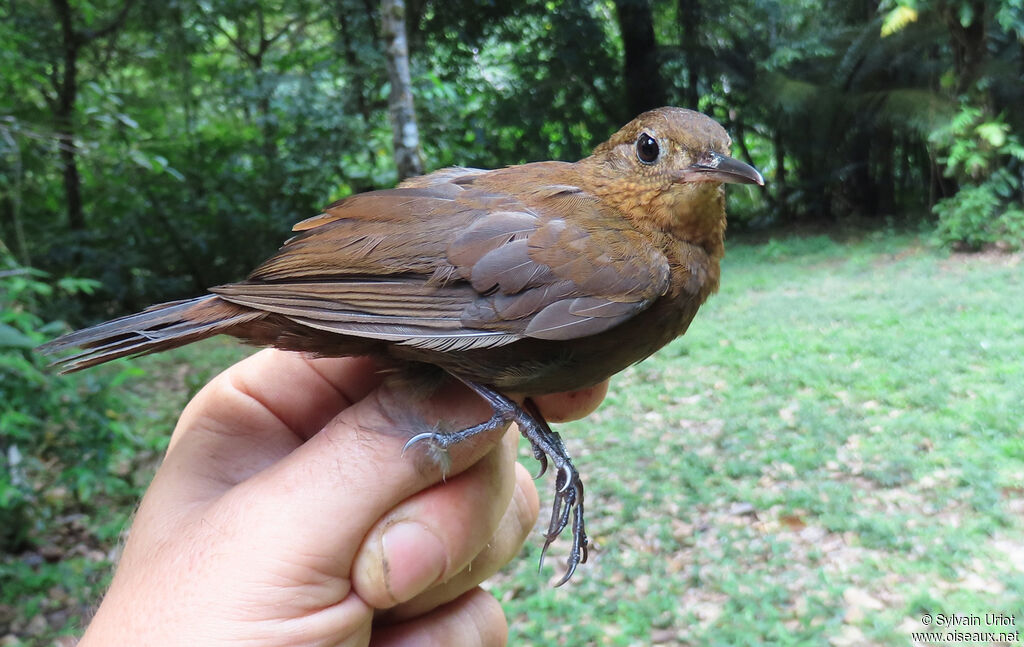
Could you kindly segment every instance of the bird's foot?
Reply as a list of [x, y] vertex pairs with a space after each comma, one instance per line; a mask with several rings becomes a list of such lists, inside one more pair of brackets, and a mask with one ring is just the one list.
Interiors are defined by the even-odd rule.
[[584, 493], [582, 481], [558, 434], [551, 429], [532, 400], [527, 399], [523, 407], [492, 388], [458, 378], [492, 406], [493, 414], [487, 421], [459, 431], [445, 433], [437, 430], [418, 434], [409, 439], [403, 451], [418, 443], [427, 442], [437, 451], [443, 451], [473, 436], [493, 430], [512, 422], [518, 425], [523, 436], [530, 441], [534, 456], [541, 463], [537, 479], [547, 471], [549, 457], [557, 470], [556, 487], [551, 516], [541, 556], [541, 567], [547, 549], [568, 525], [571, 515], [573, 538], [565, 574], [555, 586], [560, 586], [569, 580], [579, 564], [588, 561], [588, 542], [584, 525]]
[[513, 421], [515, 418], [508, 417], [506, 413], [495, 410], [490, 419], [482, 423], [454, 432], [446, 432], [436, 429], [430, 431], [419, 433], [411, 437], [403, 447], [403, 453], [413, 446], [422, 443], [427, 443], [435, 452], [444, 453], [451, 447], [479, 434], [495, 430]]
[[532, 400], [526, 399], [525, 404], [532, 419], [532, 424], [519, 423], [522, 433], [531, 443], [534, 455], [541, 462], [540, 477], [547, 468], [547, 456], [551, 456], [557, 471], [555, 493], [552, 508], [552, 512], [541, 555], [541, 567], [548, 547], [558, 537], [568, 524], [571, 511], [573, 541], [567, 561], [567, 571], [555, 586], [560, 586], [570, 579], [578, 565], [587, 561], [589, 543], [585, 532], [584, 509], [584, 490], [582, 481], [567, 452], [558, 433], [552, 430]]

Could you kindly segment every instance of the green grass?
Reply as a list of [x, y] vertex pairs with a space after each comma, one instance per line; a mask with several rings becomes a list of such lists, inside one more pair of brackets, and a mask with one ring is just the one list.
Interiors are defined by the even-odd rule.
[[[909, 645], [910, 631], [924, 631], [921, 614], [1011, 612], [1024, 630], [1024, 290], [1019, 256], [948, 256], [921, 244], [914, 237], [883, 232], [839, 243], [827, 237], [788, 237], [755, 245], [732, 242], [723, 269], [723, 289], [706, 304], [684, 337], [615, 379], [606, 403], [589, 419], [558, 427], [586, 482], [591, 557], [569, 584], [556, 590], [548, 584], [560, 573], [567, 540], [552, 545], [542, 575], [536, 573], [542, 530], [536, 530], [523, 554], [488, 585], [507, 609], [514, 645]], [[136, 362], [150, 374], [132, 387], [149, 407], [134, 415], [150, 434], [166, 434], [189, 396], [221, 369], [251, 351], [229, 341], [214, 340]], [[95, 594], [97, 563], [68, 565], [90, 586], [71, 585], [70, 599]], [[551, 499], [551, 476], [538, 482], [544, 508]], [[39, 610], [17, 609], [24, 618]]]
[[[553, 591], [536, 573], [536, 545], [493, 585], [510, 618], [514, 644], [701, 645], [908, 645], [910, 631], [923, 631], [920, 614], [1004, 612], [1024, 616], [1024, 338], [1024, 290], [1018, 257], [950, 257], [921, 246], [914, 238], [883, 233], [840, 244], [826, 237], [789, 238], [758, 245], [733, 244], [723, 266], [723, 290], [704, 306], [685, 337], [615, 379], [608, 400], [593, 417], [560, 428], [587, 484], [588, 529], [597, 546], [571, 585]], [[560, 543], [552, 549], [544, 575], [556, 573]], [[549, 500], [549, 482], [542, 483], [542, 500]]]

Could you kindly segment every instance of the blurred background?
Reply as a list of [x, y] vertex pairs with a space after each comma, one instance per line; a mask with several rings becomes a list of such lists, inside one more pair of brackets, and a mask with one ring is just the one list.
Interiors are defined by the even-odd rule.
[[514, 644], [907, 644], [925, 612], [1024, 612], [1024, 442], [1021, 438], [1024, 338], [1024, 295], [1019, 268], [1024, 232], [1024, 2], [1020, 0], [514, 0], [493, 1], [257, 0], [1, 0], [0, 5], [0, 646], [70, 643], [107, 581], [120, 535], [182, 405], [211, 375], [248, 351], [218, 339], [164, 356], [125, 362], [68, 378], [54, 377], [30, 349], [59, 332], [241, 278], [286, 239], [291, 225], [350, 193], [392, 186], [403, 176], [455, 164], [488, 168], [544, 159], [577, 160], [642, 110], [667, 104], [696, 108], [717, 118], [733, 135], [735, 155], [762, 169], [768, 185], [729, 191], [730, 236], [722, 288], [681, 341], [622, 377], [601, 412], [562, 430], [586, 480], [597, 549], [572, 586], [554, 591], [535, 573], [536, 545], [492, 585], [509, 612]]

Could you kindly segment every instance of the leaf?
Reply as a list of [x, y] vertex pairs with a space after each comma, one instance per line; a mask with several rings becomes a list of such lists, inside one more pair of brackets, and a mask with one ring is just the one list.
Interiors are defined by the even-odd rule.
[[1010, 125], [998, 122], [986, 122], [977, 126], [975, 130], [978, 135], [994, 148], [999, 148], [1005, 144], [1006, 140], [1006, 136]]
[[881, 29], [881, 37], [884, 38], [900, 31], [918, 19], [918, 13], [916, 9], [908, 6], [899, 6], [892, 10], [885, 17]]
[[0, 323], [0, 348], [17, 348], [28, 349], [33, 348], [37, 345], [36, 341], [24, 333], [9, 325]]
[[167, 166], [164, 170], [165, 172], [173, 177], [179, 181], [184, 181], [185, 179], [184, 175], [180, 172], [171, 166]]
[[140, 126], [136, 121], [127, 115], [122, 113], [117, 113], [116, 117], [118, 121], [132, 129], [136, 129]]
[[129, 154], [132, 160], [139, 166], [151, 171], [153, 170], [153, 166], [151, 160], [143, 153], [137, 150], [132, 150]]
[[1024, 161], [1024, 147], [1018, 141], [1012, 141], [1001, 151], [1017, 159]]
[[71, 277], [64, 277], [57, 280], [57, 287], [61, 290], [69, 294], [74, 294], [83, 293], [89, 295], [93, 294], [96, 289], [102, 286], [101, 282], [94, 279], [79, 278]]
[[974, 20], [974, 14], [972, 5], [967, 2], [963, 2], [960, 7], [959, 18], [961, 26], [965, 28], [970, 27]]

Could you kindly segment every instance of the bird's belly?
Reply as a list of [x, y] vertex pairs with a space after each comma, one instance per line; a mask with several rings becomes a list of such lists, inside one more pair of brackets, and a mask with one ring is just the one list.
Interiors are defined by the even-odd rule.
[[571, 340], [524, 339], [501, 347], [457, 352], [411, 351], [406, 358], [435, 364], [463, 378], [490, 385], [507, 392], [534, 395], [569, 391], [593, 386], [652, 354], [684, 332], [698, 309], [700, 300], [690, 297], [683, 299], [662, 299], [635, 317], [603, 333]]

